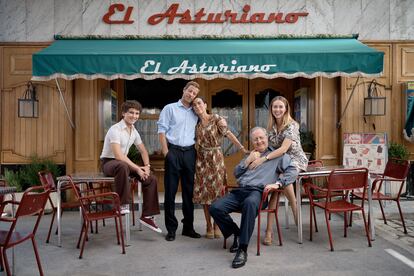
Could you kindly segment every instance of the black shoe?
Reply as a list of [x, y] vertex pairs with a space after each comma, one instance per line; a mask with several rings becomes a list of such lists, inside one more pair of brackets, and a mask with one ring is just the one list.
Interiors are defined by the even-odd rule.
[[175, 239], [175, 233], [173, 232], [168, 232], [165, 238], [167, 242], [168, 241], [174, 241]]
[[239, 237], [237, 236], [235, 236], [234, 239], [234, 241], [232, 245], [229, 250], [232, 253], [234, 253], [238, 251], [239, 249], [239, 245], [238, 241]]
[[233, 268], [237, 268], [241, 267], [245, 265], [247, 261], [247, 252], [241, 249], [239, 249], [236, 254], [234, 260], [233, 258], [232, 266]]
[[201, 235], [199, 233], [195, 232], [195, 230], [193, 229], [189, 229], [191, 230], [183, 230], [182, 233], [183, 236], [187, 236], [193, 238], [201, 238]]

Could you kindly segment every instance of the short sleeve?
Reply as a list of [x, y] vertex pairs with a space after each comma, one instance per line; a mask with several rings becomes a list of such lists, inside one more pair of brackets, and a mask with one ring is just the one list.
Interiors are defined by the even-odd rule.
[[142, 144], [142, 140], [140, 136], [140, 135], [136, 129], [134, 130], [135, 134], [134, 145], [139, 146], [137, 145]]
[[107, 133], [109, 143], [112, 144], [121, 144], [121, 138], [120, 131], [117, 130], [115, 125], [109, 129]]
[[284, 131], [284, 137], [293, 141], [297, 140], [297, 139], [299, 133], [297, 127], [295, 123], [290, 123]]

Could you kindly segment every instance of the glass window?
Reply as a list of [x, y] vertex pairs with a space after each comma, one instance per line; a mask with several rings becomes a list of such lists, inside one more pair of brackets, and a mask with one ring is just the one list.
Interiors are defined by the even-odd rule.
[[135, 125], [150, 155], [157, 154], [161, 154], [161, 145], [160, 147], [157, 131], [157, 122], [161, 111], [164, 106], [170, 103], [178, 101], [181, 98], [183, 89], [185, 85], [188, 81], [183, 79], [166, 80], [162, 79], [149, 80], [139, 79], [133, 80], [125, 80], [125, 100], [137, 100], [142, 104], [143, 108], [140, 118]]
[[280, 96], [282, 94], [281, 93], [272, 89], [265, 89], [265, 90], [258, 92], [255, 96], [255, 125], [267, 128], [267, 125], [269, 113], [268, 113], [270, 103], [272, 99], [276, 96]]
[[[212, 96], [212, 113], [217, 114], [221, 116], [226, 119], [229, 128], [236, 137], [242, 142], [242, 102], [243, 99], [241, 95], [234, 91], [226, 89], [219, 92]], [[238, 148], [233, 145], [229, 139], [224, 139], [222, 146], [224, 156], [228, 156], [238, 151]]]

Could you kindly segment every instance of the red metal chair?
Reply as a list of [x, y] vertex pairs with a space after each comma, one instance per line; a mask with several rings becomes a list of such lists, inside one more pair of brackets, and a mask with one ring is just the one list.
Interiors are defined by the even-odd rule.
[[[52, 173], [48, 171], [40, 171], [39, 173], [38, 171], [39, 178], [42, 185], [45, 189], [49, 189], [52, 193], [57, 191], [55, 182]], [[51, 232], [57, 211], [57, 206], [54, 205], [52, 200], [49, 194], [49, 202], [52, 208], [52, 217], [46, 241], [46, 243], [49, 243]], [[61, 202], [61, 215], [63, 215], [63, 211], [66, 209], [80, 208], [80, 205], [78, 201], [74, 202]], [[67, 187], [62, 187], [61, 191], [72, 189], [72, 187], [66, 186]], [[56, 233], [54, 234], [57, 234], [57, 230], [56, 228]]]
[[[400, 204], [400, 198], [405, 181], [408, 174], [410, 165], [407, 160], [395, 159], [389, 159], [387, 163], [383, 174], [378, 176], [374, 181], [372, 185], [372, 200], [377, 200], [379, 203], [383, 219], [385, 224], [387, 224], [387, 222], [384, 211], [382, 201], [387, 200], [395, 201], [397, 204], [400, 216], [403, 226], [405, 235], [407, 231]], [[398, 193], [394, 195], [386, 195], [380, 191], [382, 187], [384, 182], [388, 182], [394, 185], [399, 185]], [[351, 194], [356, 198], [362, 199], [363, 193], [359, 192], [355, 192]], [[352, 212], [351, 215], [350, 226], [352, 222]]]
[[[38, 186], [29, 188], [25, 191], [20, 202], [12, 201], [3, 201], [2, 206], [9, 204], [14, 204], [18, 206], [15, 216], [11, 218], [5, 217], [1, 217], [0, 220], [3, 224], [3, 222], [11, 223], [9, 230], [0, 230], [1, 265], [2, 268], [5, 268], [7, 275], [11, 275], [6, 250], [27, 240], [31, 239], [40, 275], [43, 275], [43, 272], [39, 255], [37, 250], [37, 246], [35, 240], [36, 231], [37, 231], [40, 220], [44, 212], [44, 209], [49, 196], [50, 191], [41, 186]], [[27, 216], [37, 216], [33, 229], [29, 232], [15, 231], [17, 225], [21, 218]]]
[[[371, 247], [371, 242], [368, 230], [368, 226], [364, 211], [364, 200], [361, 200], [360, 206], [349, 201], [349, 194], [356, 189], [363, 189], [362, 198], [365, 199], [368, 180], [368, 169], [364, 168], [356, 168], [354, 169], [338, 169], [332, 171], [328, 178], [327, 188], [322, 188], [310, 183], [309, 188], [308, 195], [310, 199], [311, 208], [318, 207], [323, 209], [325, 213], [325, 216], [328, 232], [331, 251], [334, 251], [329, 219], [328, 217], [330, 213], [344, 213], [344, 237], [347, 237], [347, 212], [361, 211], [364, 222], [364, 225], [369, 247]], [[314, 201], [313, 190], [325, 193], [325, 201], [320, 201], [318, 202]], [[332, 198], [332, 194], [336, 192], [340, 192], [344, 194], [344, 196], [339, 198]], [[310, 240], [312, 240], [312, 216], [310, 222]]]
[[[78, 200], [82, 209], [83, 223], [77, 245], [78, 249], [82, 241], [81, 249], [79, 257], [81, 259], [83, 254], [85, 243], [87, 239], [88, 228], [91, 223], [98, 220], [110, 218], [114, 218], [118, 244], [120, 243], [119, 239], [119, 235], [121, 235], [122, 254], [125, 254], [125, 248], [123, 231], [121, 215], [120, 210], [120, 200], [118, 194], [114, 192], [96, 193], [92, 193], [89, 189], [84, 192], [81, 191], [78, 186], [75, 185], [70, 176], [69, 181], [71, 186], [75, 193], [75, 196]], [[107, 206], [111, 209], [100, 210], [99, 208], [90, 208], [91, 205], [96, 202], [100, 202], [98, 201], [105, 197], [105, 200], [112, 199], [112, 203]], [[125, 227], [129, 227], [128, 225]]]
[[[279, 245], [282, 246], [282, 237], [279, 223], [278, 218], [278, 213], [280, 194], [281, 194], [283, 190], [279, 189], [272, 189], [267, 192], [263, 192], [261, 201], [259, 207], [258, 218], [257, 223], [258, 221], [257, 230], [258, 228], [257, 241], [257, 254], [259, 257], [260, 253], [260, 243], [261, 221], [261, 214], [262, 212], [267, 213], [273, 213], [275, 214], [275, 218], [277, 229], [278, 235]], [[269, 195], [273, 194], [271, 193], [276, 193], [276, 205], [274, 209], [270, 209], [268, 206], [266, 209], [265, 205], [267, 204]], [[227, 240], [224, 238], [223, 248], [226, 249], [227, 247]], [[226, 191], [235, 187], [231, 186], [226, 186]]]
[[[301, 194], [301, 198], [308, 198], [309, 188], [311, 184], [315, 184], [315, 182], [320, 184], [316, 186], [325, 187], [326, 187], [327, 179], [326, 175], [322, 177], [307, 177], [302, 179], [302, 184], [303, 182], [304, 193]], [[308, 169], [311, 168], [320, 168], [324, 167], [323, 161], [321, 160], [310, 160], [308, 163]], [[315, 232], [318, 232], [315, 209], [310, 205], [310, 212], [312, 212], [313, 213], [309, 215], [311, 220], [313, 214], [313, 221], [315, 225]], [[313, 198], [314, 200], [318, 200], [326, 198], [326, 193], [324, 192], [316, 192], [318, 193], [313, 193]], [[344, 195], [340, 192], [335, 192], [331, 194], [331, 197], [335, 197], [342, 196]], [[329, 213], [329, 215], [329, 220], [331, 217]]]

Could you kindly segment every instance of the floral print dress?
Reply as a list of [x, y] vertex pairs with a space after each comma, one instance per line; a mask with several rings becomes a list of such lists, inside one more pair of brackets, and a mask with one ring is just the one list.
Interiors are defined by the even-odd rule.
[[224, 137], [228, 131], [227, 127], [218, 126], [218, 122], [223, 118], [216, 114], [212, 114], [206, 126], [200, 121], [196, 127], [196, 142], [195, 147], [197, 152], [193, 200], [194, 203], [210, 205], [216, 199], [223, 196], [225, 191], [225, 186], [227, 183], [227, 175], [224, 163], [224, 157], [220, 146]]
[[293, 165], [300, 171], [306, 171], [307, 167], [308, 161], [304, 152], [301, 146], [299, 131], [299, 126], [296, 122], [292, 121], [286, 128], [279, 132], [277, 130], [275, 126], [269, 133], [269, 145], [276, 149], [281, 146], [285, 138], [291, 139], [292, 143], [286, 153], [291, 157]]

